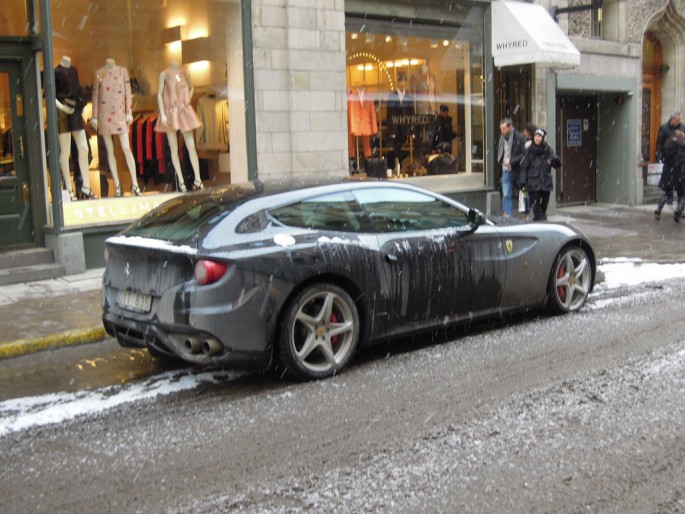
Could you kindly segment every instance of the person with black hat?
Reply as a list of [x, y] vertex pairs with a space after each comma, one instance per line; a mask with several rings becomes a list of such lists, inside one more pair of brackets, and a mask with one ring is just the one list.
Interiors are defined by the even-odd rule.
[[543, 221], [547, 219], [546, 214], [550, 196], [553, 186], [552, 168], [559, 168], [562, 162], [545, 140], [546, 134], [545, 129], [537, 128], [533, 136], [533, 143], [527, 148], [525, 156], [521, 165], [521, 183], [526, 185], [532, 208], [535, 221]]

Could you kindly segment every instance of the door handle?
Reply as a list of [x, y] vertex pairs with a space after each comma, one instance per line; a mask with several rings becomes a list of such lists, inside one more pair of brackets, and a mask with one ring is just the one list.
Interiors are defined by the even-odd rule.
[[21, 160], [25, 158], [24, 141], [23, 135], [20, 135], [19, 138], [19, 148]]
[[395, 254], [387, 254], [386, 252], [385, 257], [386, 261], [390, 262], [391, 263], [395, 263], [399, 262], [399, 259], [397, 255]]

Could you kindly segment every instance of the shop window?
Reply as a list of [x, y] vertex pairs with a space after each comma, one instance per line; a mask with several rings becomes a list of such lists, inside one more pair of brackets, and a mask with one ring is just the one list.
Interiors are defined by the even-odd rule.
[[446, 12], [430, 10], [403, 13], [380, 2], [363, 5], [364, 12], [355, 13], [354, 3], [346, 16], [346, 27], [348, 124], [350, 172], [378, 176], [431, 178], [438, 175], [446, 179], [467, 175], [484, 181], [485, 127], [483, 34], [483, 9], [478, 6], [462, 6]]
[[78, 0], [73, 2], [53, 2], [51, 6], [52, 36], [54, 62], [43, 66], [48, 70], [55, 69], [57, 101], [77, 111], [75, 115], [65, 114], [58, 104], [61, 174], [51, 174], [53, 178], [61, 176], [66, 226], [128, 222], [174, 195], [200, 188], [244, 181], [247, 177], [241, 19], [240, 4], [215, 0], [144, 2], [113, 0], [95, 3]]

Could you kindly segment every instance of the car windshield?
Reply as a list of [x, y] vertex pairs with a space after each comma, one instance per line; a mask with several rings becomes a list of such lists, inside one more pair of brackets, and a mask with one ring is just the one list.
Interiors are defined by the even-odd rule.
[[252, 184], [243, 184], [226, 188], [216, 189], [206, 193], [180, 196], [166, 202], [143, 217], [127, 228], [123, 233], [128, 236], [148, 237], [170, 241], [183, 241], [187, 240], [197, 233], [202, 227], [214, 225], [220, 221], [237, 207], [249, 199], [260, 194], [262, 190], [256, 190]]

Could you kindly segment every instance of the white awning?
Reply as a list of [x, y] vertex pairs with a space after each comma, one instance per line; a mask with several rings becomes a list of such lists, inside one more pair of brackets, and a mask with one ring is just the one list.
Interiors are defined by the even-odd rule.
[[567, 36], [541, 5], [514, 1], [497, 0], [491, 4], [492, 8], [492, 53], [496, 67], [527, 64], [534, 64], [552, 67], [571, 67], [578, 66], [580, 62], [580, 53]]

